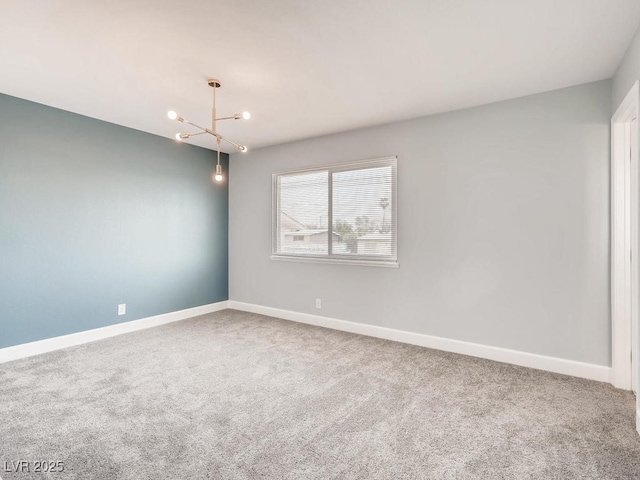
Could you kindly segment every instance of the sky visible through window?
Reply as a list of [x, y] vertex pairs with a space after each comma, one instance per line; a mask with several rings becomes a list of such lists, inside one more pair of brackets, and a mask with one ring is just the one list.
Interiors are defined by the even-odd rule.
[[[355, 227], [357, 219], [365, 217], [380, 230], [385, 225], [391, 222], [390, 202], [392, 197], [392, 166], [385, 166], [346, 171], [338, 171], [333, 174], [333, 222], [347, 222]], [[327, 228], [328, 218], [328, 191], [329, 171], [316, 172], [290, 175], [280, 177], [280, 206], [282, 211], [308, 228]]]
[[320, 228], [323, 224], [326, 228], [328, 220], [328, 171], [316, 172], [284, 176], [280, 177], [280, 208], [282, 212], [308, 228]]

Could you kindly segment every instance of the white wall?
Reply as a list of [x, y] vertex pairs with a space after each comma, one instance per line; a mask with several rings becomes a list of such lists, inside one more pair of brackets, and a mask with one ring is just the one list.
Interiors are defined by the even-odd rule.
[[640, 77], [640, 29], [637, 30], [613, 78], [613, 103], [612, 107], [614, 112], [620, 104], [633, 85]]
[[[230, 300], [307, 313], [603, 365], [610, 366], [609, 267], [609, 124], [611, 109], [611, 82], [607, 80], [485, 106], [256, 150], [246, 155], [233, 155], [230, 161]], [[398, 155], [398, 268], [271, 261], [271, 173], [278, 170], [377, 157]], [[322, 298], [322, 310], [314, 309], [314, 298]]]

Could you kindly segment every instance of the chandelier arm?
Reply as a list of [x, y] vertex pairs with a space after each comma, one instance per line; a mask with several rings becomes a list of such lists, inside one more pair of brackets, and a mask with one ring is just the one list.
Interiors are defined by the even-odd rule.
[[195, 127], [203, 131], [203, 132], [207, 132], [208, 130], [208, 129], [184, 119], [183, 122]]
[[241, 149], [242, 145], [241, 145], [230, 140], [226, 138], [222, 137], [221, 138], [221, 139], [235, 146], [236, 148]]

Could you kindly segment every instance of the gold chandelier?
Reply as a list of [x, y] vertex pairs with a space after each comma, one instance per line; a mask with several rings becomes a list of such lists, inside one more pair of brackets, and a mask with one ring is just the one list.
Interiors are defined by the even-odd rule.
[[225, 138], [217, 132], [217, 127], [216, 122], [219, 121], [232, 119], [236, 120], [243, 119], [249, 119], [251, 114], [247, 111], [230, 116], [217, 118], [216, 109], [216, 89], [221, 86], [220, 81], [214, 78], [209, 78], [206, 83], [213, 89], [212, 123], [210, 128], [203, 127], [187, 120], [172, 110], [167, 113], [169, 119], [188, 124], [201, 130], [195, 133], [177, 133], [174, 138], [180, 142], [191, 137], [207, 133], [216, 137], [217, 147], [217, 163], [214, 178], [217, 182], [223, 181], [222, 168], [220, 162], [220, 147], [221, 141], [225, 141], [235, 146], [240, 151], [244, 153], [248, 151], [247, 146], [239, 144]]

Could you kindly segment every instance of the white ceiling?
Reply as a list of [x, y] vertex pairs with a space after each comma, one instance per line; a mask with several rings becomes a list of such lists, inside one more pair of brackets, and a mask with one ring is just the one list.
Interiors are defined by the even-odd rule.
[[[221, 134], [253, 148], [457, 109], [612, 77], [640, 21], [640, 0], [231, 0], [178, 2], [174, 0], [50, 0], [39, 2], [3, 1], [0, 22], [0, 92], [171, 138], [181, 126], [167, 119], [166, 110], [174, 109], [194, 123], [209, 124], [212, 92], [205, 78], [217, 77], [224, 83], [217, 96], [219, 115], [249, 110], [253, 116], [249, 121], [228, 121], [217, 126]], [[208, 134], [189, 141], [209, 148], [216, 146]]]

